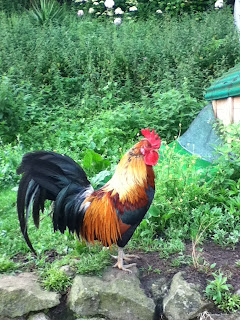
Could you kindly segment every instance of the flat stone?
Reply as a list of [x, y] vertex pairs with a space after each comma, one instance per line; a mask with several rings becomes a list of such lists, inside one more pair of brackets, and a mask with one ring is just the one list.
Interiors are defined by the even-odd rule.
[[137, 268], [132, 268], [133, 273], [131, 274], [115, 269], [109, 268], [102, 278], [97, 277], [79, 276], [75, 277], [68, 299], [68, 305], [71, 310], [82, 317], [87, 316], [93, 317], [100, 316], [106, 317], [112, 320], [152, 320], [154, 315], [155, 305], [152, 299], [148, 298], [140, 287], [140, 282], [137, 276]]
[[23, 273], [16, 276], [11, 276], [9, 275], [0, 277], [0, 316], [12, 318], [22, 316], [32, 311], [37, 311], [46, 309], [54, 307], [60, 303], [60, 295], [56, 293], [43, 290], [40, 286], [36, 275], [32, 273]]

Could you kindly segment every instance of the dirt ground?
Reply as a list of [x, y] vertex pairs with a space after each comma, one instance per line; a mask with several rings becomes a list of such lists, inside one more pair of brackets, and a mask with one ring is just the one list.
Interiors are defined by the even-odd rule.
[[[183, 263], [177, 266], [175, 262], [179, 255], [179, 254], [171, 256], [167, 259], [161, 259], [158, 252], [150, 253], [146, 253], [136, 252], [140, 258], [134, 261], [137, 262], [137, 266], [140, 270], [140, 277], [142, 285], [148, 295], [150, 295], [149, 287], [152, 282], [159, 277], [163, 276], [170, 280], [176, 272], [183, 271], [184, 273], [184, 277], [188, 282], [198, 284], [203, 291], [207, 285], [207, 280], [214, 280], [212, 273], [217, 271], [220, 269], [228, 279], [227, 283], [231, 284], [233, 287], [233, 292], [240, 290], [240, 266], [237, 266], [236, 262], [240, 260], [240, 244], [237, 245], [234, 250], [227, 248], [222, 248], [214, 243], [210, 242], [202, 246], [201, 251], [198, 251], [200, 263], [197, 269], [191, 264], [185, 264], [184, 262], [187, 261], [191, 262], [192, 250], [192, 243], [187, 243], [183, 261]], [[216, 266], [212, 269], [209, 267], [216, 262]]]
[[[136, 254], [140, 259], [132, 259], [131, 263], [135, 261], [140, 272], [140, 278], [143, 288], [147, 291], [147, 283], [153, 281], [158, 278], [163, 276], [170, 281], [174, 274], [180, 271], [184, 272], [184, 277], [188, 282], [197, 283], [204, 290], [207, 284], [207, 280], [213, 280], [214, 278], [211, 274], [221, 269], [224, 275], [228, 277], [227, 283], [231, 284], [235, 291], [240, 290], [240, 243], [236, 245], [234, 249], [226, 248], [222, 248], [214, 243], [212, 242], [208, 242], [200, 248], [201, 250], [196, 252], [199, 256], [199, 264], [198, 268], [195, 268], [192, 263], [192, 242], [186, 243], [186, 249], [183, 255], [176, 254], [169, 256], [169, 258], [160, 258], [160, 252], [153, 252], [149, 253], [138, 251], [131, 252], [131, 254]], [[28, 260], [22, 255], [18, 255], [13, 258], [14, 262], [19, 262], [24, 265]], [[47, 261], [53, 261], [59, 257], [56, 251], [49, 251]], [[35, 267], [34, 263], [29, 269], [28, 265], [28, 271], [35, 271]], [[212, 270], [210, 266], [215, 263], [216, 265]], [[235, 264], [239, 260], [239, 265]], [[178, 262], [176, 266], [176, 261]]]

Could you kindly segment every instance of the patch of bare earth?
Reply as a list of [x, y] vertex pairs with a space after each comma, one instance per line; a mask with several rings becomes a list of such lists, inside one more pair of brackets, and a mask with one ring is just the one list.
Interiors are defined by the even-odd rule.
[[[240, 244], [236, 245], [235, 249], [223, 248], [212, 242], [208, 242], [202, 246], [202, 251], [198, 252], [199, 256], [199, 265], [197, 269], [192, 264], [188, 265], [183, 263], [178, 266], [174, 266], [174, 261], [178, 258], [178, 254], [170, 256], [168, 259], [161, 259], [159, 252], [146, 253], [140, 252], [136, 252], [140, 259], [135, 260], [140, 271], [140, 277], [142, 285], [148, 295], [150, 295], [150, 290], [149, 286], [154, 280], [164, 276], [167, 280], [171, 280], [174, 274], [180, 271], [184, 271], [184, 277], [188, 282], [198, 284], [203, 291], [207, 287], [207, 280], [214, 280], [212, 273], [217, 271], [220, 269], [228, 278], [227, 283], [231, 284], [236, 292], [240, 287], [240, 267], [235, 263], [240, 260]], [[187, 261], [191, 261], [192, 251], [192, 244], [187, 242], [184, 255]], [[211, 264], [216, 264], [215, 269], [210, 269]]]

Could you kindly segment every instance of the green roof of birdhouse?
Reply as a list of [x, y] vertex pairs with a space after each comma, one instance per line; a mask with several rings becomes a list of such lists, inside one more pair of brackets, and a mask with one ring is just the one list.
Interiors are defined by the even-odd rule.
[[227, 98], [229, 97], [240, 96], [240, 63], [233, 68], [231, 69], [220, 78], [212, 84], [210, 88], [208, 88], [205, 97], [205, 99], [209, 101]]

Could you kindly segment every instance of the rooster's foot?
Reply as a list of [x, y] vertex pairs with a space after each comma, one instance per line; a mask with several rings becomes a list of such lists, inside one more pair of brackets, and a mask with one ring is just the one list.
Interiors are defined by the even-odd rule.
[[128, 269], [134, 266], [136, 266], [136, 263], [128, 264], [129, 265], [124, 265], [118, 262], [112, 267], [116, 268], [120, 268], [118, 269], [125, 271], [129, 273], [132, 273], [132, 271]]
[[134, 258], [139, 258], [139, 257], [132, 255], [125, 255], [122, 248], [119, 247], [118, 250], [118, 256], [112, 256], [112, 257], [117, 259], [117, 263], [112, 267], [116, 267], [119, 268], [119, 269], [127, 272], [132, 273], [132, 271], [128, 269], [130, 268], [137, 265], [135, 264], [137, 263], [128, 264], [124, 265], [123, 262], [123, 260], [129, 261], [130, 259], [136, 257]]

